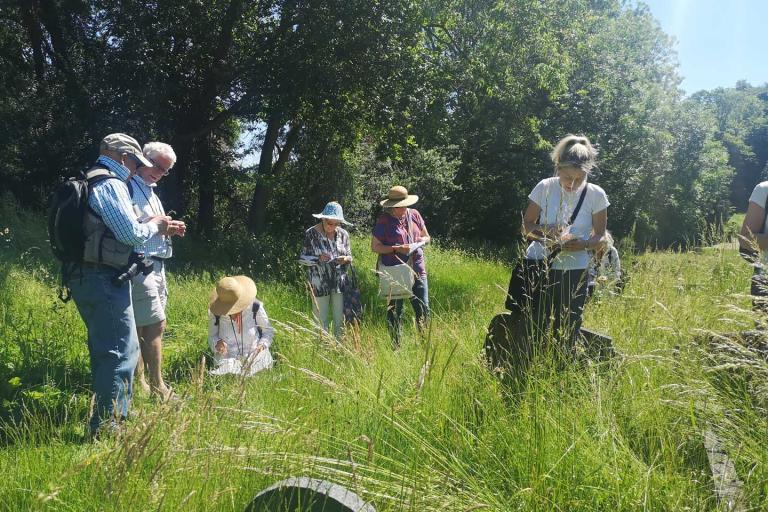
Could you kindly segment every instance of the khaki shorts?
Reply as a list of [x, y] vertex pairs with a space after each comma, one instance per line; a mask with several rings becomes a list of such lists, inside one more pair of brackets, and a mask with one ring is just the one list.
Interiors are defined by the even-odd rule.
[[154, 268], [152, 272], [147, 275], [140, 274], [133, 278], [132, 283], [132, 297], [135, 320], [137, 327], [141, 327], [156, 324], [166, 319], [165, 312], [168, 294], [166, 278], [164, 270], [164, 264], [154, 259]]

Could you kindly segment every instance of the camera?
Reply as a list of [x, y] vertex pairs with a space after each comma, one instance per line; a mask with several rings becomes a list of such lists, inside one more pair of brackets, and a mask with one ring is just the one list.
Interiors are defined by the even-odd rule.
[[140, 273], [147, 275], [153, 271], [154, 263], [151, 258], [146, 257], [144, 253], [131, 253], [128, 264], [121, 273], [114, 277], [111, 284], [116, 287], [120, 287]]

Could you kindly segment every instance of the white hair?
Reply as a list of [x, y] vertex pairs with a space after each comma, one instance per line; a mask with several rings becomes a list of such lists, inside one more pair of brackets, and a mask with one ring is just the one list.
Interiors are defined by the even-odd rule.
[[142, 151], [147, 158], [152, 159], [159, 155], [163, 155], [171, 160], [171, 167], [176, 164], [177, 157], [172, 147], [168, 144], [161, 142], [150, 142], [145, 144]]

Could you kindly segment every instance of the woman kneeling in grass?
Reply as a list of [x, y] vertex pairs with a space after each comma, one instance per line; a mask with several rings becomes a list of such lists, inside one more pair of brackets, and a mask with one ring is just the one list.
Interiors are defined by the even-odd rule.
[[215, 375], [234, 374], [249, 376], [263, 369], [272, 368], [273, 360], [269, 348], [275, 335], [262, 302], [256, 299], [256, 284], [246, 276], [225, 277], [218, 281], [211, 295], [208, 313], [209, 321], [209, 345], [213, 353], [217, 366], [211, 373]]

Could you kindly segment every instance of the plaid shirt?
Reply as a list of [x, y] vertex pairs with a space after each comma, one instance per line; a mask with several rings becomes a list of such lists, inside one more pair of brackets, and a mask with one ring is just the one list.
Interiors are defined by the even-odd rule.
[[[140, 176], [136, 175], [131, 178], [129, 183], [132, 190], [132, 200], [135, 212], [140, 213], [139, 221], [144, 222], [146, 218], [158, 215], [166, 215], [163, 206], [158, 196], [154, 192], [156, 185], [148, 185]], [[147, 256], [152, 256], [165, 259], [172, 257], [172, 247], [170, 237], [157, 233], [145, 243], [136, 247], [138, 252], [142, 252]]]
[[142, 224], [138, 222], [127, 187], [123, 181], [128, 180], [129, 171], [115, 160], [102, 155], [98, 158], [96, 165], [107, 169], [116, 175], [122, 182], [112, 179], [106, 179], [97, 183], [92, 187], [88, 201], [91, 208], [102, 220], [120, 242], [136, 247], [145, 243], [160, 230], [156, 223], [150, 223]]

